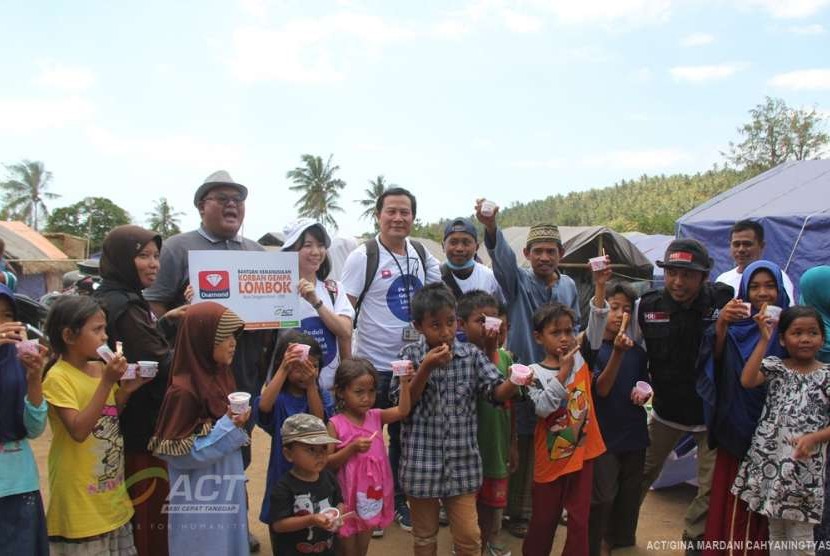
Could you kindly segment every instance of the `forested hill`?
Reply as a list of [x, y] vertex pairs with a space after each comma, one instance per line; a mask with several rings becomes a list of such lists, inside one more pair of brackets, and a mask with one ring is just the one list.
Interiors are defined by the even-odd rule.
[[[526, 226], [538, 223], [550, 222], [565, 226], [606, 225], [619, 232], [634, 231], [673, 234], [676, 219], [689, 210], [718, 194], [751, 177], [753, 172], [721, 169], [717, 168], [693, 175], [678, 174], [667, 176], [643, 176], [635, 180], [624, 180], [610, 187], [552, 196], [527, 203], [514, 202], [500, 210], [499, 225], [504, 227], [515, 226]], [[420, 227], [412, 233], [417, 236], [429, 236], [440, 241], [443, 222]]]

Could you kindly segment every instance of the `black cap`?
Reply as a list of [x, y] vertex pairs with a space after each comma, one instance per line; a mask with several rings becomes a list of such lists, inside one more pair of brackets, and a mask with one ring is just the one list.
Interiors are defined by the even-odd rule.
[[444, 231], [444, 241], [451, 233], [458, 232], [466, 233], [472, 236], [477, 243], [478, 241], [477, 230], [470, 220], [463, 218], [457, 218], [447, 224]]
[[707, 272], [711, 270], [712, 262], [707, 249], [701, 242], [693, 239], [677, 239], [672, 241], [666, 250], [664, 260], [660, 260], [656, 261], [657, 266], [662, 268], [669, 267], [683, 268], [698, 271]]

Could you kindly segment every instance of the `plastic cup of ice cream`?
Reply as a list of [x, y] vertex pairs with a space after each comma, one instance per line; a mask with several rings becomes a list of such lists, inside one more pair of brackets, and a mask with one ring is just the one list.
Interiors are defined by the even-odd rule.
[[158, 371], [158, 362], [154, 361], [138, 361], [139, 372], [139, 376], [143, 378], [154, 378]]
[[601, 271], [607, 268], [609, 263], [607, 255], [595, 257], [589, 259], [589, 264], [593, 272], [594, 271]]
[[766, 305], [765, 316], [775, 321], [779, 320], [782, 309], [781, 307], [773, 305]]
[[392, 374], [397, 377], [411, 375], [414, 371], [414, 366], [411, 360], [397, 360], [391, 362]]
[[527, 366], [520, 364], [514, 364], [509, 367], [510, 373], [510, 381], [515, 384], [521, 386], [526, 386], [529, 382], [530, 378], [532, 375], [532, 370]]
[[328, 529], [333, 530], [337, 529], [340, 525], [341, 514], [338, 508], [330, 507], [325, 509], [319, 512], [327, 518], [329, 524]]
[[494, 216], [493, 215], [497, 206], [495, 202], [487, 200], [484, 200], [481, 205], [481, 215], [488, 217]]
[[751, 314], [751, 312], [752, 306], [750, 302], [744, 302], [740, 304], [745, 308], [745, 313], [748, 318]]
[[309, 355], [310, 347], [308, 344], [293, 344], [291, 350], [299, 354], [301, 362], [307, 360]]
[[485, 330], [489, 331], [493, 331], [498, 332], [501, 326], [502, 320], [496, 317], [485, 316], [484, 326]]
[[228, 395], [228, 398], [232, 414], [244, 414], [250, 407], [251, 394], [246, 392], [234, 392]]
[[101, 358], [107, 363], [113, 360], [115, 356], [114, 352], [105, 344], [103, 344], [96, 349], [96, 351]]
[[121, 375], [121, 380], [132, 380], [137, 377], [138, 365], [134, 363], [127, 365], [125, 372]]
[[38, 340], [22, 340], [16, 343], [16, 348], [18, 356], [29, 354], [36, 355], [38, 352]]
[[646, 401], [652, 394], [653, 390], [649, 383], [642, 381], [637, 381], [634, 387], [634, 392], [639, 401], [642, 402]]

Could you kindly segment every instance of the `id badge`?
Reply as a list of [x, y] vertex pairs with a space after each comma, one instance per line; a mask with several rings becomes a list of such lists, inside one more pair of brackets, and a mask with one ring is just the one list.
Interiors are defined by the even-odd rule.
[[418, 342], [420, 339], [420, 333], [413, 325], [409, 325], [402, 330], [402, 340], [405, 342]]

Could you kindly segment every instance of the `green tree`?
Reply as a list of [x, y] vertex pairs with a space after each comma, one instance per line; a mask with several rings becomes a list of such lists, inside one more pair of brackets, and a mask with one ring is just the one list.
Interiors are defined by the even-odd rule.
[[45, 170], [44, 164], [39, 161], [24, 160], [17, 164], [5, 165], [8, 175], [6, 181], [0, 182], [0, 187], [4, 192], [2, 200], [3, 208], [0, 212], [0, 218], [5, 219], [22, 220], [37, 231], [42, 220], [40, 217], [48, 217], [49, 212], [44, 200], [57, 199], [60, 195], [46, 191], [52, 179], [52, 173]]
[[791, 108], [782, 99], [766, 97], [765, 101], [749, 111], [752, 120], [738, 128], [738, 133], [744, 139], [739, 143], [729, 142], [729, 153], [722, 153], [729, 163], [740, 169], [744, 169], [759, 173], [789, 160], [804, 160], [818, 158], [830, 142], [830, 137], [824, 130], [824, 120], [815, 109], [809, 110]]
[[107, 198], [97, 197], [88, 197], [70, 206], [55, 209], [50, 216], [47, 228], [48, 232], [61, 232], [87, 238], [89, 253], [100, 250], [106, 235], [114, 227], [131, 223], [130, 214]]
[[179, 218], [185, 214], [184, 212], [175, 211], [168, 201], [165, 197], [161, 197], [158, 201], [154, 202], [154, 206], [153, 211], [146, 213], [149, 228], [157, 232], [165, 239], [181, 232], [179, 225]]
[[333, 176], [341, 167], [332, 164], [332, 154], [324, 164], [321, 157], [303, 153], [301, 159], [304, 165], [287, 172], [287, 178], [292, 180], [295, 185], [290, 186], [290, 190], [302, 192], [300, 199], [295, 203], [300, 216], [310, 217], [337, 230], [337, 224], [331, 213], [344, 211], [337, 203], [341, 190], [346, 187], [346, 182]]
[[365, 208], [363, 212], [360, 216], [360, 218], [373, 221], [375, 231], [378, 232], [378, 224], [375, 218], [376, 203], [379, 198], [386, 189], [392, 187], [397, 187], [397, 184], [387, 184], [383, 175], [378, 175], [375, 180], [369, 180], [369, 187], [364, 190], [365, 198], [355, 201]]

